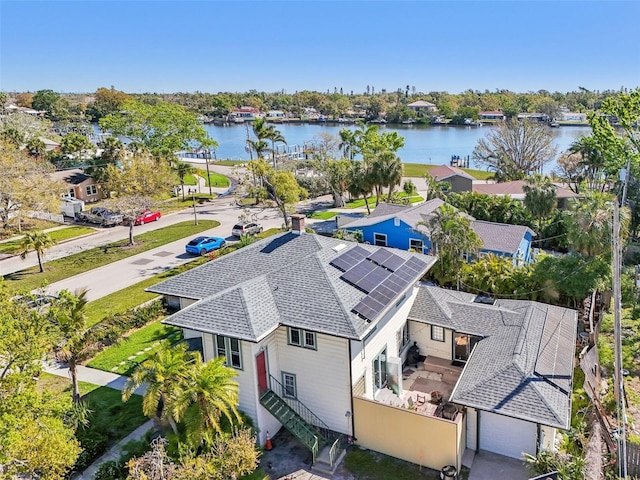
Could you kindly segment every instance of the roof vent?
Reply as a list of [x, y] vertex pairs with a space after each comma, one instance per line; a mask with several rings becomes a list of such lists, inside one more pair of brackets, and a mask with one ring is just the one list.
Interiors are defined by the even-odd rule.
[[491, 297], [479, 295], [475, 297], [474, 302], [474, 303], [478, 303], [490, 305], [493, 305], [495, 301], [496, 300]]
[[333, 247], [332, 250], [337, 253], [338, 252], [339, 252], [345, 248], [347, 247], [347, 245], [342, 243]]

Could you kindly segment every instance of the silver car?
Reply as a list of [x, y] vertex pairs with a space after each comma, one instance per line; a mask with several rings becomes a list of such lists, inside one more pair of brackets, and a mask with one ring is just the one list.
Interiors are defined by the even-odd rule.
[[251, 222], [244, 222], [234, 225], [232, 231], [232, 235], [236, 237], [240, 237], [242, 235], [255, 235], [260, 233], [263, 231], [263, 227], [259, 224]]

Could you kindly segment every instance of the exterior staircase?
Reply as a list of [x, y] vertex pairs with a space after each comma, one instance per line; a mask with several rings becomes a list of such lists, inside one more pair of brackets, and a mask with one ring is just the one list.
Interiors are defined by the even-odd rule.
[[330, 430], [327, 425], [301, 402], [294, 398], [288, 398], [280, 395], [276, 392], [284, 392], [284, 387], [274, 378], [270, 376], [270, 388], [266, 388], [260, 395], [260, 403], [268, 411], [293, 435], [311, 451], [313, 460], [313, 468], [324, 473], [332, 473], [344, 456], [345, 452], [342, 444], [343, 436]]

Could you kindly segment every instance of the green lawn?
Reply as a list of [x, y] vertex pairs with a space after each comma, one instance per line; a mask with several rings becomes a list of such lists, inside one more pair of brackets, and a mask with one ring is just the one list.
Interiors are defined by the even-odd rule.
[[40, 273], [37, 266], [4, 276], [4, 278], [11, 290], [29, 291], [40, 287], [45, 283], [52, 283], [149, 250], [218, 226], [219, 222], [211, 220], [200, 220], [198, 225], [194, 225], [192, 221], [183, 222], [142, 234], [135, 236], [137, 244], [129, 248], [127, 239], [112, 243], [106, 246], [85, 251], [63, 258], [45, 263], [45, 273]]
[[315, 211], [308, 215], [308, 218], [327, 220], [335, 217], [338, 213], [339, 212], [325, 211]]
[[173, 344], [182, 338], [181, 330], [175, 327], [161, 324], [161, 320], [157, 320], [135, 331], [126, 337], [118, 344], [110, 347], [104, 350], [93, 358], [88, 364], [89, 367], [125, 375], [129, 375], [135, 366], [149, 357], [160, 346], [160, 341], [168, 338]]
[[[87, 234], [96, 233], [95, 229], [88, 227], [75, 226], [65, 227], [65, 228], [48, 232], [48, 234], [54, 242], [58, 243]], [[18, 254], [22, 251], [21, 246], [22, 238], [17, 238], [17, 239], [1, 243], [0, 244], [0, 254]]]
[[[208, 177], [207, 186], [218, 187], [228, 187], [230, 184], [229, 178], [221, 174], [213, 172], [210, 172]], [[206, 170], [200, 170], [199, 175], [207, 180], [207, 174]]]
[[218, 160], [214, 162], [215, 164], [224, 166], [228, 166], [232, 167], [242, 165], [248, 163], [248, 160], [232, 160], [226, 159], [228, 160]]
[[[79, 465], [84, 468], [90, 464], [110, 446], [123, 438], [149, 419], [142, 414], [142, 397], [134, 394], [128, 402], [122, 402], [120, 391], [106, 387], [80, 382], [80, 391], [91, 413], [89, 426], [85, 429], [80, 429], [77, 435], [85, 450], [79, 460]], [[71, 384], [68, 378], [42, 373], [38, 382], [39, 389], [46, 390], [59, 395], [71, 395]]]
[[[403, 176], [408, 177], [416, 177], [420, 178], [432, 168], [438, 165], [426, 164], [403, 163]], [[489, 172], [480, 170], [472, 169], [462, 169], [476, 179], [481, 180], [485, 180], [493, 176], [495, 172]]]
[[[371, 480], [436, 480], [440, 479], [440, 472], [426, 468], [421, 467], [389, 456], [378, 454], [356, 448], [348, 452], [344, 460], [344, 464], [348, 471], [357, 478]], [[464, 467], [457, 478], [464, 480], [468, 479], [469, 471]]]

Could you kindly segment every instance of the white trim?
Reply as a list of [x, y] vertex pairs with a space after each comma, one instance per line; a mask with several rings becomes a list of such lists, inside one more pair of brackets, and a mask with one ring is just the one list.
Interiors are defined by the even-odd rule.
[[[374, 232], [373, 234], [373, 238], [374, 242], [373, 242], [375, 246], [382, 246], [386, 247], [387, 245], [387, 235], [382, 233], [378, 233]], [[377, 243], [376, 236], [384, 237], [384, 245], [380, 245]]]

